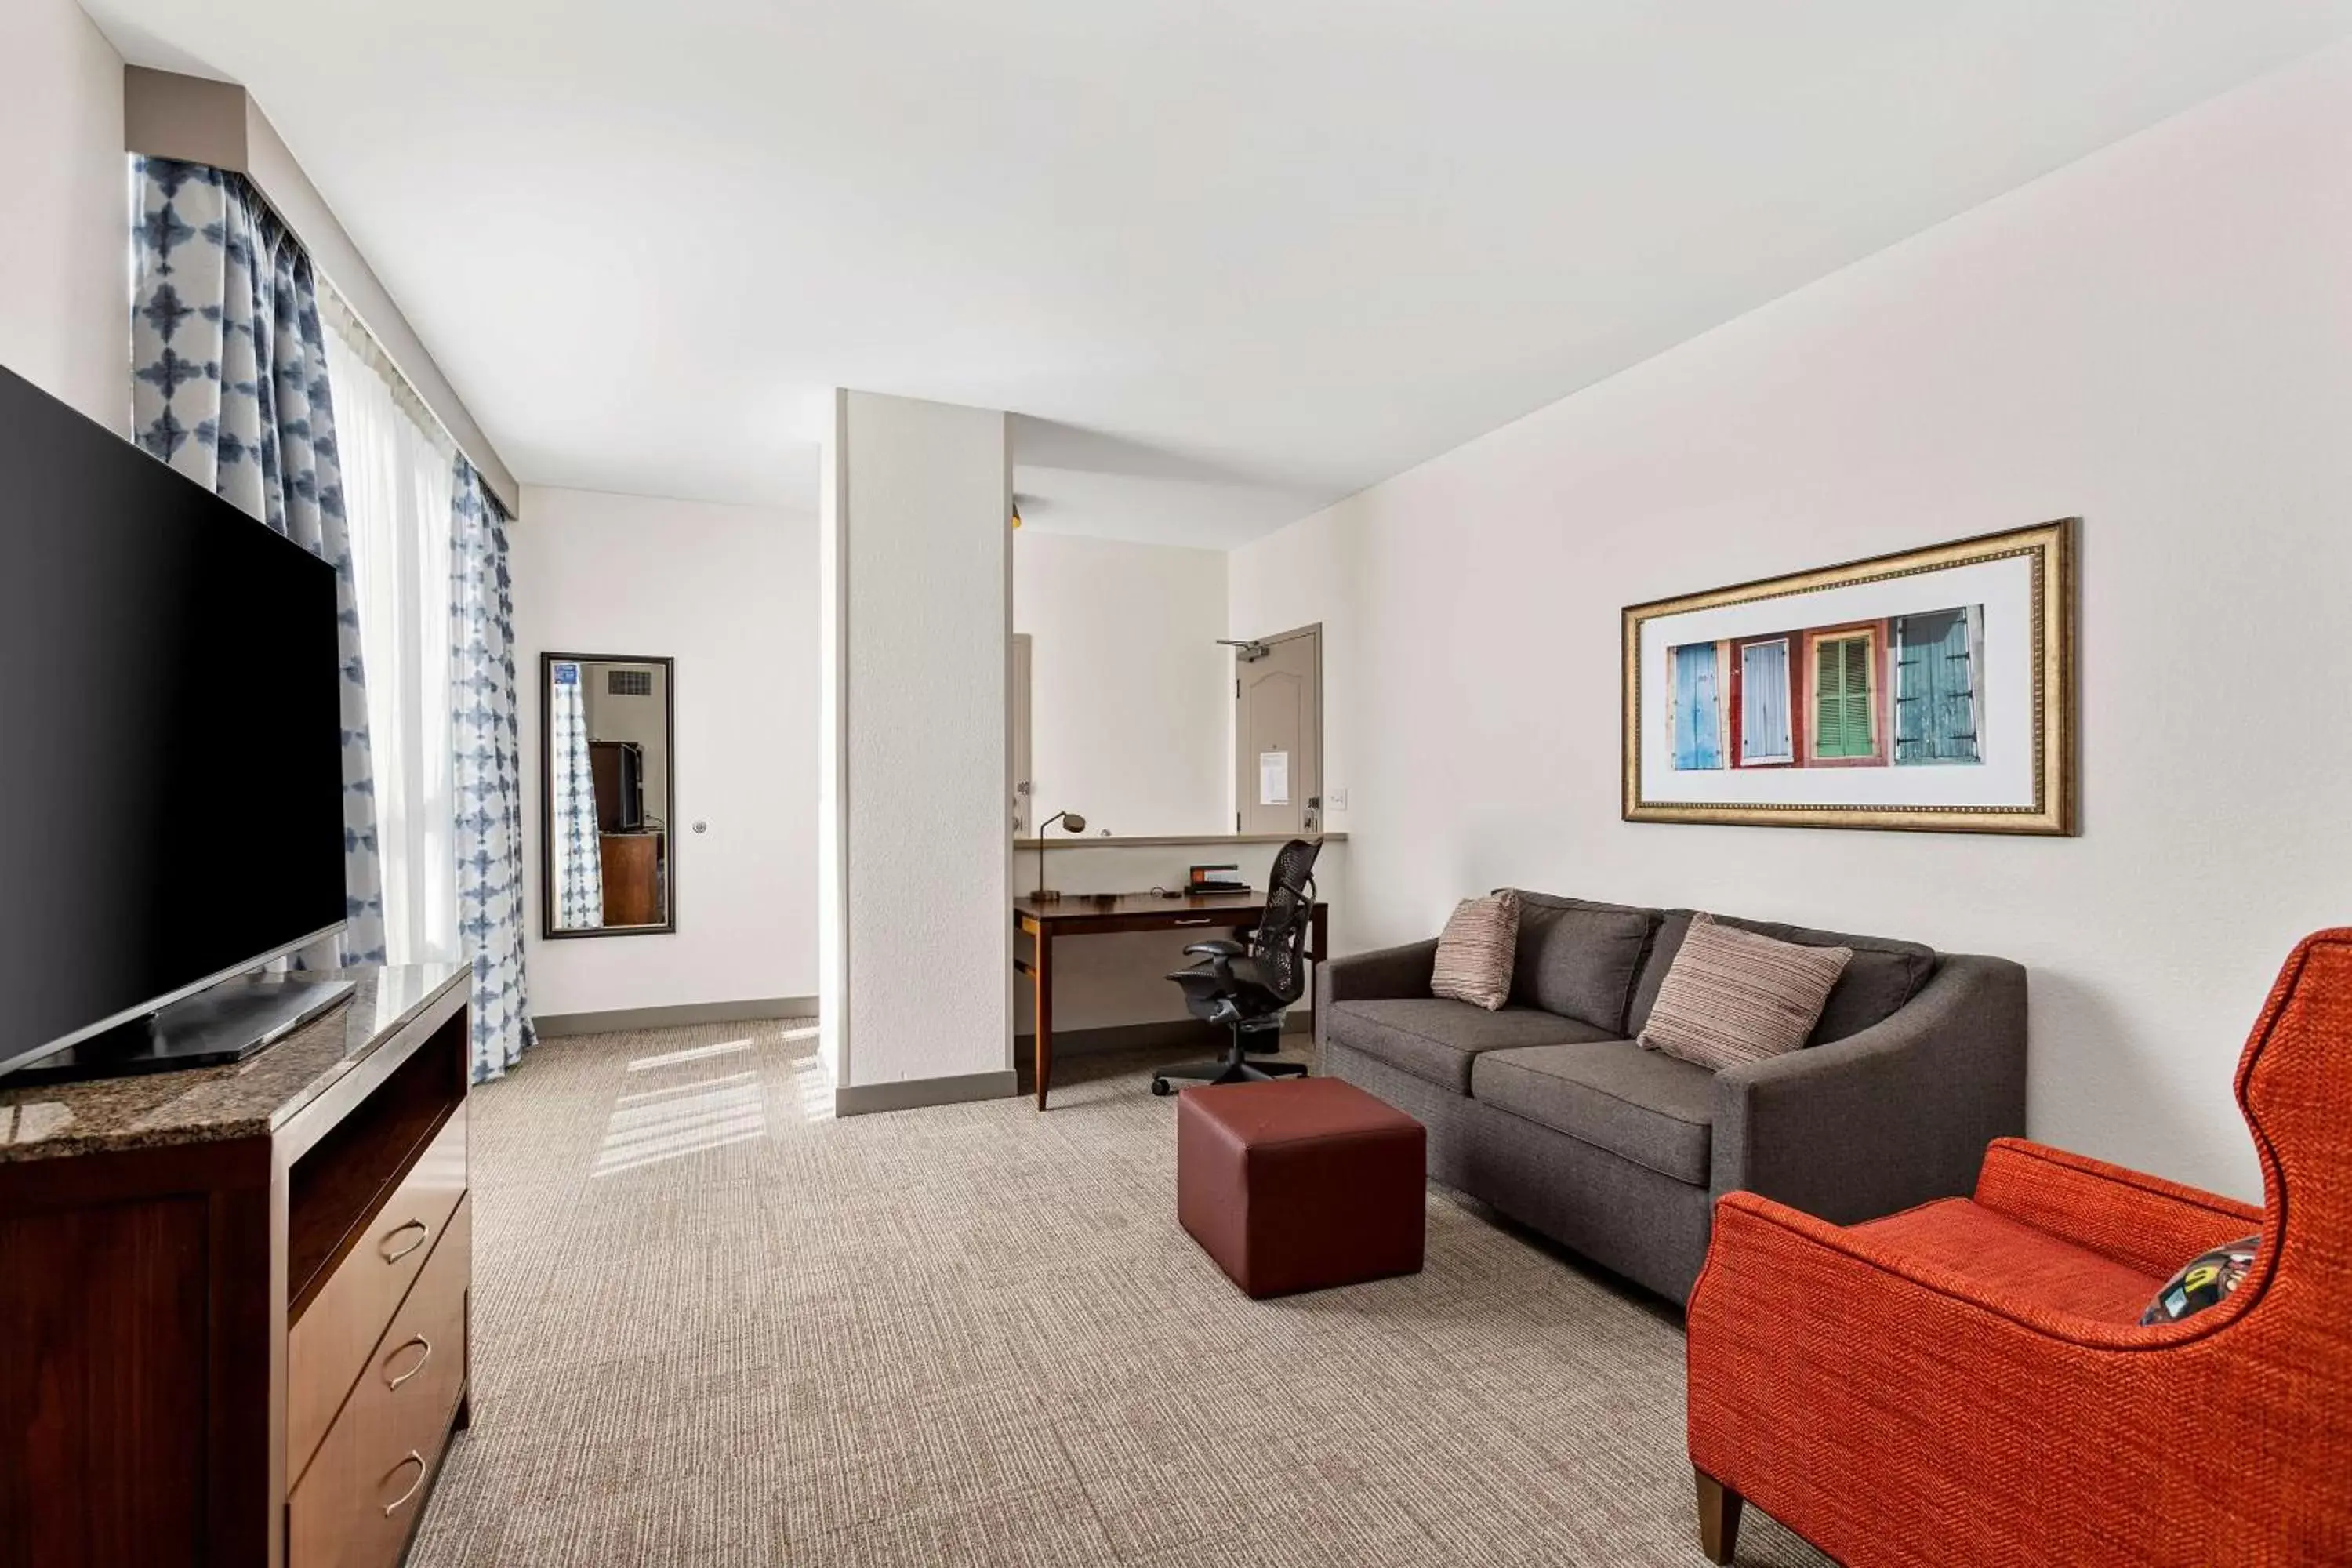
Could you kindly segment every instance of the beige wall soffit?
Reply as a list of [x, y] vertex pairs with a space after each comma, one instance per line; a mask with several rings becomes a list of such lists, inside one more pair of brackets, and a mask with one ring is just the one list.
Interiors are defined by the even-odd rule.
[[520, 486], [329, 205], [248, 93], [240, 86], [136, 66], [126, 66], [124, 87], [125, 150], [244, 173], [301, 242], [368, 332], [442, 424], [509, 514], [520, 517]]

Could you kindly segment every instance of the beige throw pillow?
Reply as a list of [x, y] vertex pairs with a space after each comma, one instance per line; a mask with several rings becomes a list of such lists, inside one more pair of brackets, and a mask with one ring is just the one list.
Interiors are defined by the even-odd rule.
[[1488, 896], [1463, 900], [1451, 916], [1437, 943], [1430, 988], [1433, 995], [1464, 1001], [1491, 1011], [1500, 1008], [1508, 996], [1514, 968], [1521, 907], [1517, 894], [1507, 889]]
[[1663, 983], [1640, 1037], [1641, 1045], [1715, 1070], [1774, 1058], [1801, 1047], [1819, 1020], [1827, 998], [1853, 955], [1852, 949], [1796, 945], [1717, 923], [1706, 913], [1696, 913]]

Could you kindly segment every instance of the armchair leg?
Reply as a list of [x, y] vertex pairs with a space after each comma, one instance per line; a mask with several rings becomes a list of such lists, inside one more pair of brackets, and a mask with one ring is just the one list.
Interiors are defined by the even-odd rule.
[[1744, 1503], [1742, 1496], [1703, 1471], [1695, 1471], [1701, 1548], [1712, 1563], [1725, 1565], [1733, 1562]]

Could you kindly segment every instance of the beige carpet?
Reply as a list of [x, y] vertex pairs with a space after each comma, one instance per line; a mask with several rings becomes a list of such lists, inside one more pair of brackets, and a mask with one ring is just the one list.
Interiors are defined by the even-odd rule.
[[[831, 1121], [808, 1038], [763, 1024], [556, 1039], [475, 1098], [474, 1427], [454, 1447], [412, 1559], [419, 1567], [642, 1564], [1134, 1564], [1139, 1565], [1698, 1564], [1682, 1437], [1682, 1339], [1674, 1315], [1432, 1190], [1427, 1268], [1421, 1276], [1261, 1304], [1239, 1295], [1173, 1221], [1172, 1104], [1146, 1093], [1140, 1058], [1074, 1063], [1049, 1114], [1015, 1100]], [[1740, 1562], [1795, 1566], [1822, 1560], [1751, 1511]]]

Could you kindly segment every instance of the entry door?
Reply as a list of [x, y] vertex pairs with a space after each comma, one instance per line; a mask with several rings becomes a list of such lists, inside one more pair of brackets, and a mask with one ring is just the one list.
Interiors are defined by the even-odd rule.
[[1011, 756], [1013, 781], [1013, 836], [1017, 838], [1030, 837], [1034, 813], [1031, 705], [1033, 648], [1031, 634], [1013, 634], [1012, 654], [1012, 722]]
[[1319, 625], [1266, 638], [1253, 646], [1265, 651], [1251, 658], [1252, 647], [1235, 648], [1237, 833], [1292, 835], [1320, 832], [1322, 823]]

